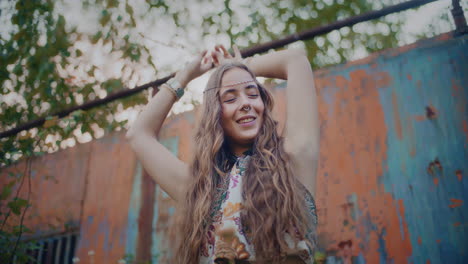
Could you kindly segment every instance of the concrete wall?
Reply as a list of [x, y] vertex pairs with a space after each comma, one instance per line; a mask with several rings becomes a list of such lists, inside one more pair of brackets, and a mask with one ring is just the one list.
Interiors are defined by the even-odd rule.
[[[467, 263], [467, 218], [468, 182], [465, 176], [468, 169], [468, 54], [468, 36], [454, 39], [447, 34], [426, 41], [372, 55], [365, 59], [332, 68], [315, 71], [320, 116], [321, 148], [316, 199], [319, 218], [319, 244], [329, 263], [335, 263], [348, 255], [353, 263]], [[165, 238], [174, 208], [173, 201], [145, 174], [125, 141], [123, 131], [80, 146], [33, 160], [31, 174], [33, 179], [32, 206], [29, 212], [26, 224], [39, 232], [48, 232], [52, 229], [65, 230], [65, 223], [74, 223], [80, 227], [80, 239], [76, 253], [83, 263], [90, 263], [89, 251], [94, 250], [94, 263], [115, 263], [126, 254], [135, 255], [140, 260], [152, 259], [159, 263], [164, 263]], [[192, 146], [191, 133], [197, 118], [197, 112], [188, 112], [168, 119], [161, 134], [162, 143], [185, 162], [190, 159]], [[276, 117], [283, 126], [285, 115], [285, 84], [280, 84], [274, 91], [276, 99]], [[24, 170], [25, 163], [20, 163], [2, 172], [1, 182], [9, 171], [19, 172]], [[54, 176], [55, 180], [45, 180], [46, 175]]]

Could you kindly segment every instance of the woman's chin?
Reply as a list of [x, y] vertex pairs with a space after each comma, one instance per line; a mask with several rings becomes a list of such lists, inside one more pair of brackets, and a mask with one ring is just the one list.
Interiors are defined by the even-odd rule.
[[256, 133], [251, 133], [253, 134], [245, 134], [241, 136], [236, 137], [233, 141], [234, 144], [246, 146], [248, 145], [252, 145], [254, 142], [257, 135]]

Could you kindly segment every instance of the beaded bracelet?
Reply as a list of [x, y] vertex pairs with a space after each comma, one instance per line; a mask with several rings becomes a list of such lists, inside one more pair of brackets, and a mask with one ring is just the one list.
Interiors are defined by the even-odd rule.
[[170, 90], [176, 98], [176, 102], [177, 101], [184, 95], [184, 89], [177, 80], [173, 79], [171, 79], [162, 86], [169, 90]]

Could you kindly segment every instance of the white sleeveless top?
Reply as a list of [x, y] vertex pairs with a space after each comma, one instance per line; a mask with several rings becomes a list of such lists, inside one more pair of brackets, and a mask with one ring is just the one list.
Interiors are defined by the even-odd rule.
[[[211, 221], [206, 236], [206, 244], [200, 249], [200, 264], [213, 264], [217, 260], [236, 260], [255, 261], [255, 256], [254, 247], [248, 241], [242, 228], [240, 214], [242, 210], [242, 180], [250, 158], [249, 154], [238, 158], [227, 177], [225, 183], [220, 183], [217, 187], [218, 191], [216, 195], [211, 213]], [[289, 255], [299, 256], [306, 264], [313, 264], [313, 251], [305, 241], [300, 241], [295, 247], [293, 238], [287, 233], [285, 233], [285, 239], [291, 251], [286, 253]], [[313, 198], [307, 190], [305, 199], [313, 224], [317, 224], [316, 208]], [[315, 244], [315, 227], [314, 230], [310, 230], [305, 236]]]

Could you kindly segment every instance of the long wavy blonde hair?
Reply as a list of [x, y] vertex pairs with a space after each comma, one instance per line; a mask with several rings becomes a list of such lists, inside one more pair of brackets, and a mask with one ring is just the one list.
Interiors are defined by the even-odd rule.
[[[284, 236], [286, 231], [297, 236], [290, 236], [297, 241], [306, 237], [307, 230], [313, 228], [307, 215], [304, 197], [304, 187], [294, 175], [289, 155], [284, 150], [284, 138], [277, 133], [277, 122], [272, 117], [273, 97], [256, 79], [254, 74], [245, 65], [237, 63], [223, 64], [214, 71], [209, 80], [205, 91], [201, 117], [196, 130], [193, 160], [191, 167], [192, 181], [188, 189], [185, 200], [181, 202], [178, 210], [179, 220], [176, 226], [178, 236], [174, 243], [174, 263], [198, 263], [201, 246], [206, 243], [206, 235], [210, 222], [210, 210], [212, 206], [217, 184], [229, 173], [232, 165], [229, 161], [230, 152], [221, 123], [221, 114], [222, 110], [219, 95], [219, 89], [208, 89], [215, 87], [220, 87], [223, 74], [233, 68], [237, 67], [249, 72], [257, 83], [261, 97], [265, 106], [261, 128], [252, 146], [252, 155], [245, 174], [243, 189], [244, 202], [240, 220], [254, 246], [256, 262], [279, 262], [288, 248]], [[312, 241], [308, 240], [310, 246], [315, 246]]]

